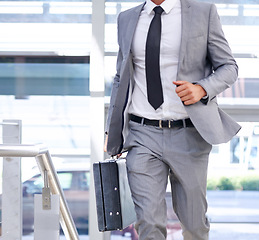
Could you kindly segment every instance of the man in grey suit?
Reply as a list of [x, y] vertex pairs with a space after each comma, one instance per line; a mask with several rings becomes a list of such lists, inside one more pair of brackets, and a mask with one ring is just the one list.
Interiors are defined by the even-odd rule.
[[139, 235], [139, 240], [166, 240], [166, 210], [165, 195], [168, 177], [170, 177], [174, 209], [182, 225], [182, 232], [185, 240], [208, 240], [209, 223], [206, 217], [207, 206], [206, 197], [206, 187], [208, 158], [212, 144], [217, 144], [229, 141], [239, 130], [240, 126], [218, 107], [216, 96], [230, 86], [237, 80], [238, 68], [223, 33], [215, 5], [191, 0], [147, 0], [145, 3], [121, 13], [118, 18], [118, 37], [119, 49], [117, 63], [117, 73], [114, 79], [107, 121], [105, 150], [111, 155], [118, 155], [124, 151], [128, 151], [127, 158], [128, 177], [137, 216], [136, 228]]

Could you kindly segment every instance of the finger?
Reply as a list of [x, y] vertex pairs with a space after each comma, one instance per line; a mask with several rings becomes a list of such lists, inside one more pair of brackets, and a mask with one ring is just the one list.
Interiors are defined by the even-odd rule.
[[186, 85], [178, 85], [175, 89], [175, 90], [177, 94], [181, 92], [186, 90]]
[[188, 86], [181, 86], [180, 88], [179, 86], [179, 91], [177, 91], [177, 95], [180, 97], [184, 97], [186, 96], [187, 98], [187, 95], [190, 99], [193, 95], [192, 92]]
[[180, 98], [182, 102], [190, 101], [194, 101], [193, 100], [189, 95], [185, 96], [184, 96]]
[[177, 86], [182, 85], [186, 83], [186, 81], [179, 80], [177, 81], [173, 81], [173, 85], [174, 84]]
[[186, 105], [187, 105], [193, 104], [199, 101], [201, 99], [196, 98], [194, 95], [190, 94], [187, 95], [182, 97], [181, 98], [181, 102], [182, 100], [185, 104]]
[[186, 100], [188, 101], [183, 101], [184, 105], [191, 105], [195, 103], [195, 102], [191, 100]]
[[108, 135], [106, 135], [104, 146], [103, 148], [104, 152], [107, 152], [107, 147], [108, 139]]
[[192, 91], [187, 87], [185, 87], [181, 86], [180, 88], [179, 86], [179, 91], [177, 91], [178, 96], [181, 97], [185, 96], [192, 95]]

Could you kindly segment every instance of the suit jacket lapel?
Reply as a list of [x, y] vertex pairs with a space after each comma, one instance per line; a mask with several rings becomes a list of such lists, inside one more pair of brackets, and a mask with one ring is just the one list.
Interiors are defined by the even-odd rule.
[[124, 40], [125, 47], [124, 50], [125, 51], [124, 53], [128, 54], [130, 51], [131, 45], [133, 38], [134, 34], [138, 21], [140, 14], [145, 4], [145, 3], [142, 4], [136, 7], [132, 13], [131, 18], [130, 16], [129, 22], [126, 29], [125, 29], [126, 31], [124, 36], [126, 36]]
[[190, 29], [191, 23], [191, 6], [189, 0], [181, 0], [181, 17], [182, 25], [181, 42], [179, 59], [178, 72], [178, 74], [181, 66], [182, 61], [183, 63], [185, 53], [186, 51], [186, 46], [188, 39], [189, 27]]

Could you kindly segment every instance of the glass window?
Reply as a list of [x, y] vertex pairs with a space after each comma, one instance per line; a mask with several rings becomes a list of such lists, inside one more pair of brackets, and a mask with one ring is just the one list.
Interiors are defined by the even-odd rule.
[[33, 95], [67, 95], [84, 96], [89, 95], [89, 56], [82, 57], [78, 56], [72, 57], [61, 57], [55, 56], [51, 57], [41, 56], [20, 56], [10, 57], [2, 56], [0, 59], [0, 85], [1, 83], [0, 95], [14, 95], [16, 99], [23, 99]]
[[90, 172], [82, 172], [79, 177], [79, 190], [81, 190], [85, 191], [89, 190], [90, 182]]
[[42, 193], [43, 183], [42, 179], [40, 175], [38, 175], [30, 179], [23, 183], [23, 197], [27, 197], [32, 196], [35, 194], [40, 194]]
[[58, 177], [62, 188], [63, 190], [67, 190], [71, 189], [72, 184], [72, 180], [73, 174], [72, 172], [60, 172], [59, 174], [58, 172]]

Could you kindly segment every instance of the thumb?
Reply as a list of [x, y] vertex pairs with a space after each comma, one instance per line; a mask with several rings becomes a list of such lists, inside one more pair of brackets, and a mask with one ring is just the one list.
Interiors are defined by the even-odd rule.
[[174, 83], [177, 87], [178, 86], [182, 85], [186, 83], [186, 81], [183, 81], [179, 80], [177, 81], [173, 81], [173, 85]]

